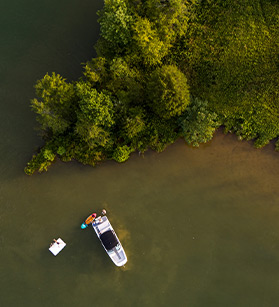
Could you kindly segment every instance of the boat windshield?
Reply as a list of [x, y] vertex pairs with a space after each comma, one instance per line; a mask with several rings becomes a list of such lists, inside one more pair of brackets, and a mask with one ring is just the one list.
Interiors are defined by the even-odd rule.
[[100, 235], [100, 238], [103, 244], [107, 250], [111, 250], [112, 249], [116, 246], [118, 245], [118, 241], [116, 237], [112, 231], [110, 230], [107, 231]]

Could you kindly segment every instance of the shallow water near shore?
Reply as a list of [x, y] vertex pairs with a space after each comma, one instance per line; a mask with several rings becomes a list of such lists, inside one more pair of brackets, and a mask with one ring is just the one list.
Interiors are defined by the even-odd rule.
[[[142, 155], [134, 154], [124, 165], [109, 161], [94, 168], [74, 163], [56, 162], [47, 173], [27, 177], [22, 171], [33, 152], [42, 142], [34, 130], [36, 116], [30, 111], [29, 102], [34, 96], [33, 84], [47, 72], [55, 71], [70, 80], [78, 78], [81, 73], [80, 63], [95, 55], [93, 47], [98, 37], [99, 29], [95, 12], [102, 7], [102, 1], [61, 1], [57, 3], [43, 0], [39, 2], [28, 0], [21, 4], [16, 1], [2, 4], [1, 15], [3, 45], [0, 51], [0, 119], [2, 138], [0, 145], [0, 220], [1, 224], [0, 241], [0, 306], [82, 306], [90, 304], [98, 306], [244, 306], [277, 306], [279, 297], [279, 193], [278, 189], [279, 153], [275, 152], [272, 144], [260, 150], [255, 150], [250, 142], [239, 142], [234, 135], [225, 135], [219, 130], [211, 142], [196, 149], [187, 146], [181, 139], [159, 154], [149, 151]], [[106, 208], [108, 216], [124, 247], [128, 257], [128, 262], [123, 269], [115, 267], [103, 249], [92, 228], [81, 230], [80, 225], [91, 212], [100, 212], [102, 208]], [[49, 243], [60, 236], [68, 245], [56, 258], [48, 251]]]

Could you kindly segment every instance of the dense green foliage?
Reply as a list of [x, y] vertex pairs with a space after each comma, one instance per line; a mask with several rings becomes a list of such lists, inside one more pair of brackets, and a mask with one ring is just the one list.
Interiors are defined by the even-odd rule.
[[211, 140], [216, 129], [220, 124], [217, 114], [209, 111], [207, 107], [207, 103], [203, 103], [203, 102], [196, 98], [195, 98], [190, 105], [179, 119], [180, 126], [182, 131], [182, 135], [187, 143], [192, 145], [198, 147], [200, 143], [205, 143], [210, 140]]
[[[57, 156], [63, 161], [77, 160], [85, 164], [94, 165], [109, 158], [124, 163], [135, 150], [143, 152], [149, 148], [160, 151], [180, 137], [193, 146], [209, 141], [218, 127], [222, 125], [226, 132], [235, 132], [241, 139], [254, 140], [255, 146], [261, 147], [279, 136], [279, 106], [278, 102], [279, 86], [279, 2], [270, 0], [140, 0], [135, 1], [121, 0], [104, 0], [104, 9], [99, 12], [101, 36], [96, 46], [97, 57], [85, 64], [83, 77], [76, 81], [70, 83], [57, 74], [47, 75], [35, 85], [38, 98], [32, 100], [31, 105], [35, 112], [46, 142], [39, 152], [34, 156], [25, 169], [26, 174], [31, 174], [36, 170], [44, 172]], [[279, 141], [275, 146], [279, 150]]]
[[176, 66], [172, 65], [163, 65], [152, 72], [147, 85], [147, 91], [150, 108], [159, 116], [167, 119], [176, 116], [180, 115], [186, 108], [190, 101], [190, 96], [188, 88], [187, 80], [185, 76]]

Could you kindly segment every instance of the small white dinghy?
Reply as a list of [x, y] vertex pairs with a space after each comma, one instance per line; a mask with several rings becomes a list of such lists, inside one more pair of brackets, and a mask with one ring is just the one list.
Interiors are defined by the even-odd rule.
[[107, 217], [108, 216], [99, 216], [93, 221], [92, 226], [94, 229], [104, 248], [109, 256], [116, 266], [123, 266], [127, 261], [127, 257], [123, 248], [118, 238]]
[[56, 240], [54, 239], [49, 248], [49, 250], [55, 257], [66, 245], [66, 243], [60, 238], [59, 238]]

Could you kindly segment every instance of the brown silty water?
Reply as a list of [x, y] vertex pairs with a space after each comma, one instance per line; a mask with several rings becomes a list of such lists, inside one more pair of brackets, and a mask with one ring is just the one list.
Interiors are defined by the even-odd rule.
[[[34, 149], [42, 143], [34, 130], [35, 118], [29, 107], [29, 101], [34, 95], [33, 83], [47, 72], [55, 71], [70, 79], [77, 79], [81, 73], [80, 63], [94, 55], [93, 44], [97, 39], [99, 30], [95, 13], [102, 6], [102, 2], [86, 1], [34, 2], [29, 0], [23, 3], [7, 2], [1, 11], [2, 36], [0, 82], [2, 140], [0, 144], [1, 160], [0, 212], [1, 230], [0, 235], [1, 263], [0, 306], [83, 306], [87, 304], [109, 306], [277, 306], [279, 262], [278, 247], [279, 232], [278, 187], [279, 154], [275, 152], [272, 144], [261, 150], [255, 150], [250, 142], [239, 142], [233, 134], [225, 136], [219, 131], [211, 142], [196, 149], [189, 147], [181, 140], [160, 154], [149, 151], [142, 155], [134, 154], [124, 165], [109, 161], [95, 168], [83, 166], [77, 163], [56, 163], [47, 173], [30, 177], [24, 175], [23, 169]], [[108, 216], [127, 253], [128, 262], [124, 269], [115, 267], [103, 249], [92, 228], [81, 230], [80, 225], [91, 212], [99, 212], [106, 207]], [[59, 236], [68, 244], [56, 258], [48, 251], [49, 243]]]

